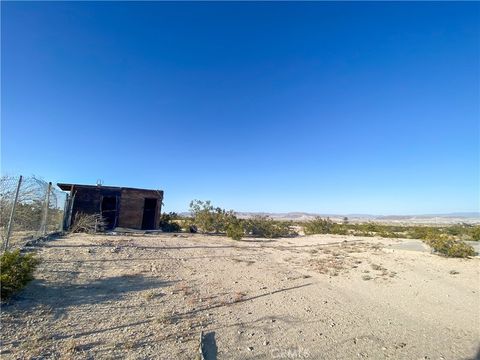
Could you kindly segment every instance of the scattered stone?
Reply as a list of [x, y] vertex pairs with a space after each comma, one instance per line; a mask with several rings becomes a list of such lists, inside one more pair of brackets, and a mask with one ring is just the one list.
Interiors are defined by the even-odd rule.
[[249, 351], [253, 351], [255, 349], [253, 347], [249, 347], [247, 348]]
[[460, 274], [459, 273], [459, 272], [455, 270], [451, 270], [449, 273], [449, 274], [454, 275]]
[[264, 342], [263, 340], [263, 345], [265, 346], [269, 345], [269, 341], [265, 340]]

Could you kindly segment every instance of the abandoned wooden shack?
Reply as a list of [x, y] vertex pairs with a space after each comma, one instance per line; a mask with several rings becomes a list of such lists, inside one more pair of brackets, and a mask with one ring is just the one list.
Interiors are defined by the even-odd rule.
[[57, 185], [61, 190], [69, 192], [65, 209], [64, 228], [68, 230], [73, 223], [77, 213], [94, 214], [101, 214], [106, 223], [106, 229], [110, 230], [117, 227], [148, 230], [154, 230], [159, 228], [163, 191], [122, 187], [117, 187], [98, 185], [89, 185], [58, 183]]

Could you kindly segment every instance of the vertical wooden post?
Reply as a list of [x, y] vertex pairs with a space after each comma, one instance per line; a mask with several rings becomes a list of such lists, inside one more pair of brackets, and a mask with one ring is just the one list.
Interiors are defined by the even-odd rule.
[[49, 181], [45, 199], [43, 217], [41, 227], [41, 232], [44, 237], [47, 233], [48, 221], [49, 203], [50, 195], [52, 183], [50, 182]]
[[4, 246], [4, 247], [5, 252], [8, 248], [8, 244], [12, 229], [14, 221], [14, 215], [16, 206], [18, 199], [21, 183], [23, 178], [20, 174], [17, 187], [15, 195], [14, 202], [12, 206], [11, 212], [10, 214], [8, 226], [6, 238]]

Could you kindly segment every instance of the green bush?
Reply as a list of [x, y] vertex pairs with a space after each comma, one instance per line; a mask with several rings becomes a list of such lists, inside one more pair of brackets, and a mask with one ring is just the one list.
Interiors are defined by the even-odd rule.
[[444, 255], [448, 257], [458, 257], [463, 258], [477, 255], [473, 247], [460, 240], [456, 240], [446, 234], [434, 235], [429, 236], [424, 240], [434, 251]]
[[398, 238], [398, 235], [396, 233], [386, 230], [380, 230], [377, 235], [380, 237], [385, 238]]
[[206, 233], [213, 232], [218, 233], [227, 231], [227, 227], [231, 219], [235, 217], [233, 210], [227, 211], [218, 207], [215, 208], [210, 201], [193, 200], [190, 204], [190, 211], [192, 214], [193, 220], [193, 224]]
[[33, 273], [39, 262], [32, 254], [21, 254], [19, 250], [7, 251], [1, 255], [0, 290], [0, 299], [5, 300], [24, 287], [27, 283], [33, 279]]
[[244, 230], [241, 221], [235, 218], [231, 220], [227, 227], [226, 233], [228, 237], [232, 238], [234, 240], [241, 240], [244, 235]]
[[334, 223], [331, 228], [331, 232], [332, 234], [341, 235], [346, 235], [348, 234], [348, 230], [346, 226], [346, 224], [340, 224]]
[[181, 226], [176, 222], [175, 221], [178, 217], [177, 213], [171, 212], [167, 214], [162, 214], [161, 213], [159, 226], [162, 231], [167, 232], [180, 232], [181, 230]]
[[314, 234], [330, 234], [333, 226], [333, 223], [329, 218], [325, 219], [323, 219], [320, 217], [316, 217], [316, 218], [305, 223], [304, 228], [304, 230], [305, 234], [309, 235]]
[[246, 220], [244, 220], [244, 226], [246, 233], [251, 235], [260, 237], [269, 238], [288, 237], [298, 235], [295, 231], [290, 228], [290, 223], [283, 221], [275, 221], [269, 217], [263, 216], [256, 216]]
[[469, 229], [469, 234], [472, 240], [476, 241], [480, 241], [480, 226], [475, 226]]
[[425, 240], [432, 239], [443, 236], [444, 234], [437, 228], [430, 227], [424, 226], [416, 226], [414, 227], [410, 227], [408, 230], [408, 235], [410, 238], [417, 239]]

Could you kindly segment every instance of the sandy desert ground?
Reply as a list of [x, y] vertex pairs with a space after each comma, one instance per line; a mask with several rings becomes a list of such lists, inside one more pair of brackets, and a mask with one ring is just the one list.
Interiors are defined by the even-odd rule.
[[206, 359], [471, 359], [478, 358], [480, 343], [480, 259], [448, 259], [433, 255], [420, 241], [323, 235], [271, 240], [259, 239], [232, 240], [224, 237], [193, 234], [130, 235], [125, 236], [97, 235], [72, 235], [41, 244], [35, 249], [42, 261], [36, 273], [36, 279], [10, 303], [2, 306], [2, 359], [194, 359], [198, 351], [200, 331], [205, 333]]

